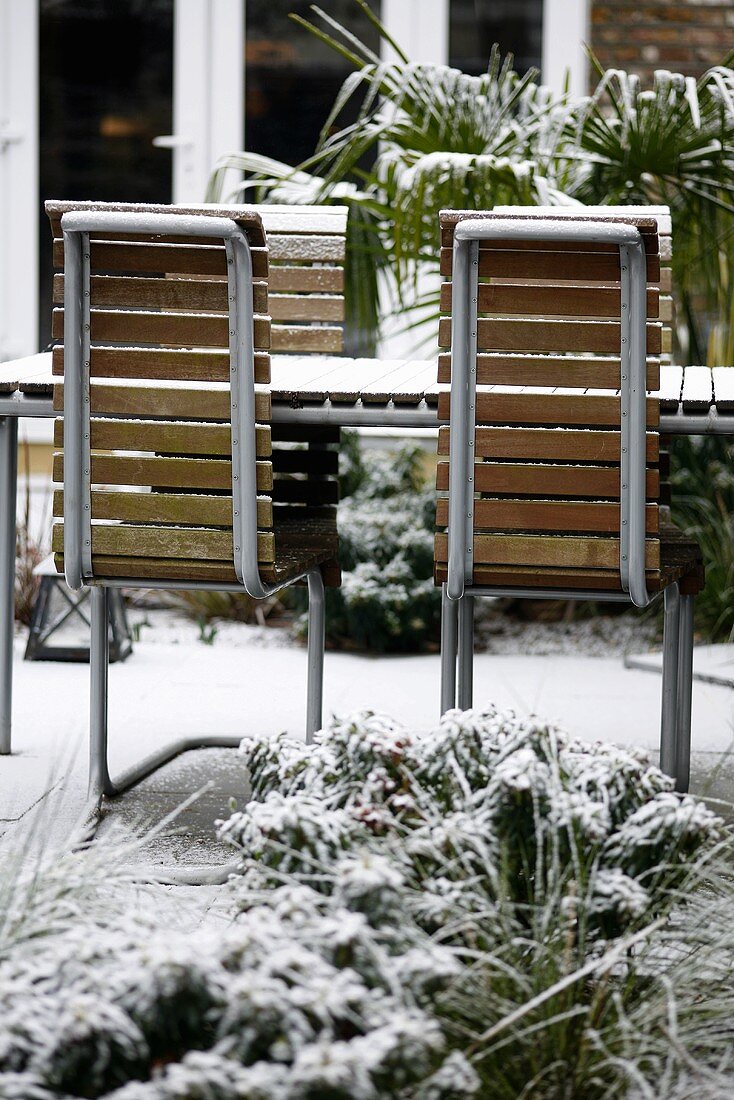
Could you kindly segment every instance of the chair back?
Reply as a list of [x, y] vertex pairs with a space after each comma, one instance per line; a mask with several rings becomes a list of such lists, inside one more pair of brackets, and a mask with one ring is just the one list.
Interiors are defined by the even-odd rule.
[[272, 326], [272, 353], [277, 354], [299, 355], [310, 354], [338, 355], [343, 353], [344, 289], [344, 270], [348, 208], [344, 206], [312, 205], [264, 205], [252, 207], [260, 214], [267, 235], [269, 255], [268, 297]]
[[195, 208], [52, 202], [46, 205], [54, 236], [54, 264], [64, 272], [54, 276], [53, 354], [54, 404], [65, 416], [55, 422], [55, 479], [53, 549], [74, 588], [91, 579], [127, 579], [131, 583], [213, 582], [241, 584], [245, 511], [255, 522], [249, 574], [266, 583], [276, 580], [271, 431], [267, 241], [260, 216], [250, 208]]
[[[556, 209], [551, 216], [446, 211], [441, 214], [441, 271], [448, 279], [441, 292], [439, 383], [451, 383], [451, 391], [440, 395], [437, 527], [435, 556], [437, 581], [449, 580], [450, 595], [458, 597], [465, 583], [487, 587], [629, 592], [633, 602], [644, 603], [660, 572], [658, 401], [647, 394], [658, 389], [663, 336], [659, 316], [660, 263], [658, 230], [655, 218], [593, 215], [568, 218]], [[462, 264], [460, 293], [454, 267]]]

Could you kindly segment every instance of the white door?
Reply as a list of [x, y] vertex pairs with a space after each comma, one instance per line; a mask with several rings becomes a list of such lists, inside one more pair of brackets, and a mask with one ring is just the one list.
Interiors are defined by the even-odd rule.
[[44, 198], [202, 202], [212, 165], [223, 153], [243, 148], [243, 57], [245, 0], [96, 0], [92, 6], [87, 0], [0, 0], [0, 361], [34, 353], [49, 342], [52, 268], [50, 236], [41, 208]]
[[35, 2], [19, 3], [15, 0], [0, 0], [0, 361], [36, 353], [38, 342], [38, 139], [37, 126], [38, 104], [38, 59], [37, 38], [38, 14]]

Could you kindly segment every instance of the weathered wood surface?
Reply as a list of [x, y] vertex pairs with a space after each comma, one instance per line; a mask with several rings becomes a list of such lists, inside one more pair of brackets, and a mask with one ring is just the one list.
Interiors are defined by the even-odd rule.
[[[234, 579], [232, 451], [236, 426], [232, 421], [230, 385], [230, 306], [225, 248], [217, 238], [103, 232], [90, 234], [90, 401], [91, 551], [96, 575], [145, 579]], [[255, 408], [258, 556], [266, 580], [281, 580], [320, 563], [329, 564], [336, 552], [337, 453], [322, 431], [279, 431], [275, 447], [271, 430], [270, 350], [329, 353], [341, 350], [346, 210], [268, 209], [266, 230], [256, 210], [235, 208], [224, 212], [247, 227], [253, 262]], [[63, 412], [64, 348], [60, 342], [51, 355], [54, 410]], [[54, 282], [53, 338], [64, 340], [64, 275], [57, 273]], [[55, 424], [54, 479], [64, 482], [63, 421]], [[64, 263], [60, 219], [64, 208], [50, 209], [56, 263]], [[63, 559], [63, 523], [54, 524], [54, 552]], [[271, 304], [267, 277], [271, 268], [279, 271], [278, 290]], [[53, 497], [56, 518], [63, 516], [63, 489]], [[328, 566], [328, 581], [338, 584], [338, 570]]]
[[[397, 393], [397, 404], [417, 405], [423, 400], [437, 407], [440, 393], [448, 391], [451, 375], [450, 353], [443, 353], [435, 360], [386, 360], [352, 359], [342, 356], [256, 356], [256, 382], [265, 384], [271, 378], [270, 393], [272, 404], [313, 406], [328, 401], [348, 405], [360, 400], [373, 406], [388, 405]], [[552, 356], [482, 353], [477, 358], [477, 376], [479, 385], [513, 386], [520, 375], [533, 387], [562, 390], [619, 389], [619, 359], [607, 356]], [[107, 360], [118, 359], [113, 371], [118, 378], [169, 379], [174, 376], [181, 381], [225, 382], [229, 367], [228, 354], [213, 350], [94, 348], [92, 355], [92, 377], [108, 377]], [[648, 360], [647, 383], [651, 398], [659, 400], [661, 414], [704, 412], [713, 405], [723, 416], [734, 413], [734, 369], [727, 367], [708, 369], [662, 364], [653, 356]], [[33, 393], [44, 398], [53, 396], [54, 375], [63, 375], [63, 348], [57, 348], [50, 352], [0, 364], [0, 394]], [[691, 371], [686, 410], [680, 401], [685, 377]], [[691, 379], [697, 377], [695, 397]]]

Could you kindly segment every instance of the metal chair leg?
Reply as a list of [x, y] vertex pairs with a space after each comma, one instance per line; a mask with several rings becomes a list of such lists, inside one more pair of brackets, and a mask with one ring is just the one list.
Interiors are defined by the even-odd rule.
[[666, 588], [664, 594], [664, 612], [662, 678], [661, 734], [660, 743], [660, 766], [662, 771], [671, 776], [676, 775], [677, 755], [678, 674], [680, 625], [680, 597], [678, 585], [674, 584]]
[[458, 603], [448, 599], [446, 584], [442, 584], [441, 642], [441, 686], [440, 709], [441, 716], [456, 705], [456, 669], [458, 634]]
[[690, 595], [681, 595], [680, 602], [679, 641], [677, 695], [677, 716], [676, 759], [675, 769], [676, 789], [682, 793], [688, 792], [690, 777], [691, 722], [694, 622], [694, 597]]
[[323, 672], [325, 641], [325, 597], [323, 580], [321, 572], [318, 568], [307, 575], [309, 600], [308, 619], [308, 664], [306, 738], [307, 743], [312, 743], [315, 732], [322, 727]]
[[109, 774], [107, 753], [108, 745], [108, 679], [109, 655], [108, 588], [95, 586], [91, 591], [90, 676], [91, 681], [90, 702], [90, 749], [88, 797], [100, 803], [103, 796], [116, 793]]
[[474, 596], [465, 592], [459, 603], [458, 616], [458, 707], [463, 710], [469, 709], [472, 705], [473, 699], [473, 668], [474, 646]]
[[0, 754], [9, 754], [11, 750], [12, 696], [15, 587], [16, 518], [18, 420], [15, 416], [0, 417]]

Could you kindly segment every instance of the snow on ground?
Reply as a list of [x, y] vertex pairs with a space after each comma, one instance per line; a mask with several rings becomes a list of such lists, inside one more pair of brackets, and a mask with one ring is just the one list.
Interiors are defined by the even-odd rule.
[[[282, 630], [231, 623], [221, 627], [210, 646], [198, 640], [199, 627], [170, 612], [146, 611], [131, 614], [147, 616], [150, 626], [142, 628], [130, 659], [110, 669], [110, 752], [113, 774], [174, 739], [194, 734], [242, 735], [304, 730], [306, 652]], [[479, 652], [475, 660], [475, 699], [558, 720], [572, 735], [656, 750], [659, 735], [660, 677], [653, 672], [625, 669], [620, 653], [595, 657], [583, 624], [573, 651], [539, 655], [521, 629], [507, 643], [508, 652]], [[47, 807], [46, 826], [54, 843], [67, 844], [85, 799], [89, 688], [87, 666], [22, 661], [24, 638], [16, 639], [13, 756], [0, 758], [0, 844], [11, 844], [28, 829], [32, 807]], [[222, 861], [223, 853], [214, 847], [212, 820], [228, 811], [230, 800], [246, 797], [245, 761], [232, 750], [206, 750], [179, 758], [109, 809], [109, 819], [135, 831], [161, 818], [209, 780], [212, 785], [199, 802], [183, 813], [173, 836], [156, 842], [152, 857], [160, 863]], [[439, 662], [438, 654], [390, 657], [327, 652], [325, 674], [325, 717], [367, 708], [383, 711], [420, 730], [428, 730], [438, 716]], [[694, 791], [734, 801], [734, 692], [727, 686], [695, 682], [693, 711]], [[529, 624], [538, 639], [541, 625], [548, 637], [561, 635], [563, 650], [571, 633], [547, 624]], [[634, 633], [626, 639], [636, 646], [645, 639]]]

